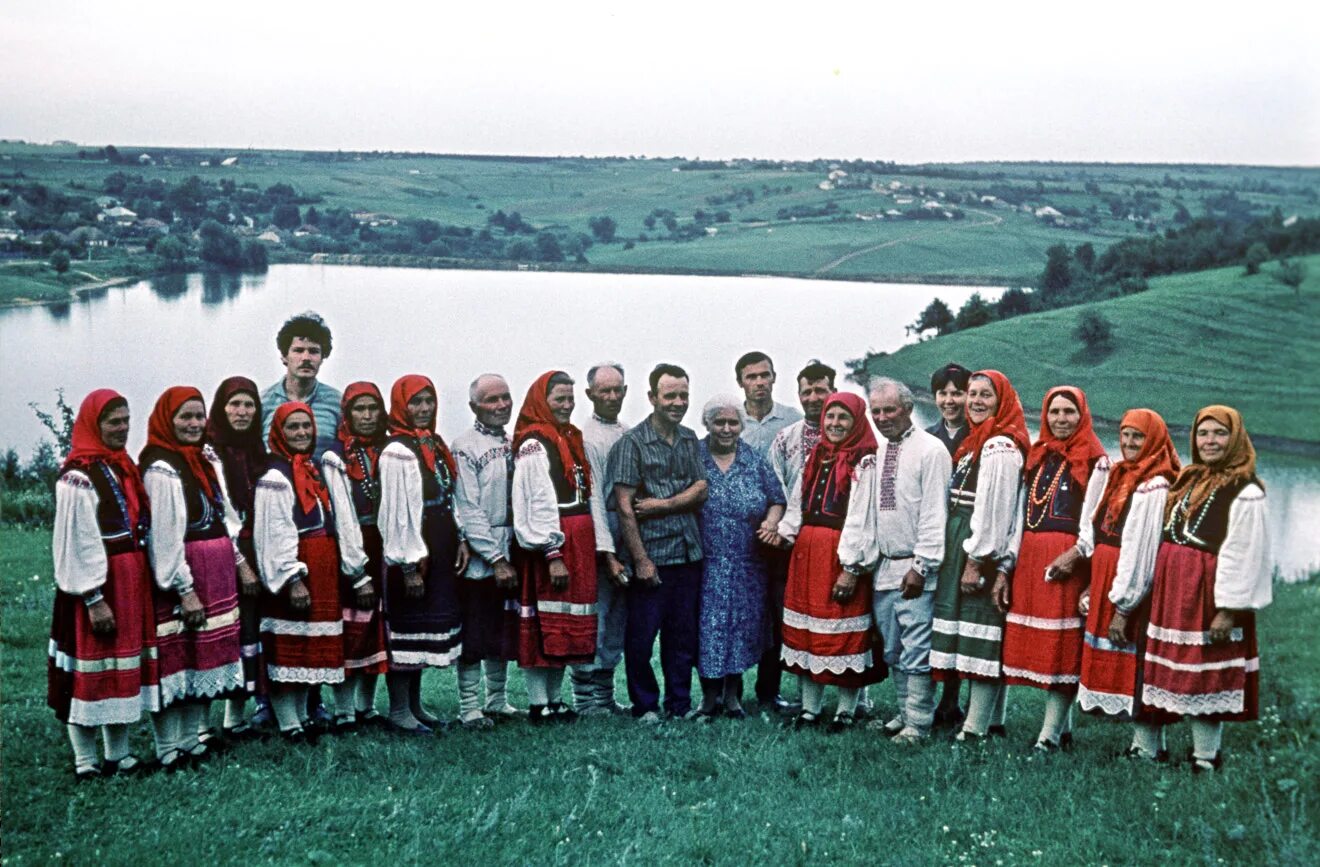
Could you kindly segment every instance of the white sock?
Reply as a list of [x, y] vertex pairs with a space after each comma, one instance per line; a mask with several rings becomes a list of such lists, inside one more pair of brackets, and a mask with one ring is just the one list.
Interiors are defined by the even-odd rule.
[[824, 689], [824, 685], [813, 681], [805, 675], [799, 675], [799, 681], [802, 699], [802, 708], [804, 712], [810, 713], [818, 716], [822, 709]]
[[906, 724], [906, 713], [908, 700], [909, 678], [907, 674], [896, 669], [891, 669], [890, 675], [894, 685], [897, 709], [893, 718], [886, 723], [885, 728], [897, 732]]
[[356, 697], [358, 690], [358, 675], [347, 675], [342, 683], [332, 684], [332, 690], [335, 712], [335, 720], [340, 721], [354, 721], [356, 712]]
[[170, 752], [179, 748], [181, 719], [179, 706], [172, 706], [151, 714], [151, 720], [155, 742], [157, 758], [162, 758]]
[[869, 712], [872, 708], [872, 702], [869, 691], [869, 685], [860, 688], [856, 705], [861, 707]]
[[508, 706], [507, 691], [508, 663], [502, 660], [484, 660], [482, 666], [487, 691], [485, 705], [486, 710], [502, 710]]
[[233, 698], [225, 700], [224, 705], [223, 727], [227, 730], [235, 728], [243, 724], [245, 720], [244, 715], [246, 704], [246, 698]]
[[962, 730], [970, 734], [981, 736], [985, 735], [993, 718], [1003, 685], [1001, 681], [972, 680], [970, 684], [968, 709]]
[[1222, 722], [1210, 722], [1192, 718], [1190, 722], [1193, 744], [1193, 756], [1197, 759], [1211, 761], [1218, 756], [1222, 740], [1223, 726]]
[[272, 709], [281, 732], [289, 732], [301, 729], [302, 725], [302, 711], [300, 704], [305, 708], [306, 696], [306, 691], [302, 689], [290, 688], [283, 685], [271, 691], [270, 698]]
[[83, 771], [95, 768], [97, 764], [97, 732], [95, 727], [85, 726], [74, 724], [67, 724], [66, 728], [73, 750], [75, 766], [75, 771]]
[[205, 728], [209, 709], [209, 702], [203, 703], [186, 703], [179, 708], [180, 722], [180, 741], [178, 746], [186, 751], [194, 750], [199, 744], [199, 731]]
[[1047, 742], [1057, 746], [1068, 722], [1069, 713], [1073, 700], [1073, 695], [1066, 693], [1052, 690], [1047, 692], [1043, 724], [1037, 739], [1038, 742]]
[[562, 686], [565, 674], [565, 670], [563, 667], [546, 669], [546, 688], [548, 701], [552, 704], [558, 703], [562, 703]]
[[1141, 722], [1135, 722], [1134, 727], [1132, 746], [1138, 750], [1144, 758], [1154, 759], [1164, 748], [1164, 726]]
[[110, 724], [101, 727], [102, 736], [104, 745], [104, 757], [110, 761], [119, 761], [128, 756], [130, 751], [128, 724]]
[[379, 674], [363, 674], [357, 678], [358, 688], [355, 700], [356, 711], [367, 713], [375, 711], [377, 686]]
[[934, 685], [928, 672], [927, 673], [908, 675], [906, 687], [906, 709], [904, 720], [906, 728], [922, 735], [928, 734], [933, 723], [935, 699]]
[[464, 663], [460, 662], [457, 667], [457, 678], [460, 721], [467, 722], [478, 719], [483, 716], [481, 708], [480, 694], [482, 671], [482, 664], [478, 662], [470, 663]]
[[542, 668], [524, 668], [524, 674], [529, 704], [535, 706], [544, 706], [549, 704], [547, 675], [548, 669]]
[[836, 714], [850, 714], [854, 713], [857, 707], [862, 690], [858, 688], [840, 687], [838, 700], [836, 710]]
[[989, 725], [1002, 727], [1005, 723], [1006, 713], [1006, 702], [1008, 691], [1006, 685], [1001, 681], [996, 681], [997, 691], [995, 697], [995, 703], [989, 721]]

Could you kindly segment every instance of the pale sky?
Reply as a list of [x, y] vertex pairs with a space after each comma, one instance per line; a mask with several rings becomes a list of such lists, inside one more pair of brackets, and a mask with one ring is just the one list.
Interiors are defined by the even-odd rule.
[[0, 137], [36, 141], [71, 139], [78, 143], [575, 155], [888, 159], [903, 162], [1009, 159], [1320, 165], [1320, 4], [1303, 2], [1203, 3], [1126, 2], [882, 3], [558, 2], [417, 3], [367, 2], [44, 2], [6, 3], [0, 14]]

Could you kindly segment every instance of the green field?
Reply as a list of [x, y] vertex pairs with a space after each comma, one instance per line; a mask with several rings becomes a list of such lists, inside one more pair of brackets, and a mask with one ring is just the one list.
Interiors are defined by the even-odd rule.
[[[1301, 258], [1309, 272], [1299, 294], [1272, 279], [1273, 262], [1249, 277], [1238, 267], [1152, 279], [1148, 291], [1135, 295], [1023, 316], [907, 346], [891, 355], [867, 359], [867, 373], [894, 377], [926, 392], [931, 371], [952, 360], [971, 368], [996, 368], [1007, 374], [1020, 393], [1029, 419], [1035, 425], [1044, 393], [1054, 385], [1068, 383], [1085, 389], [1094, 415], [1116, 421], [1128, 407], [1143, 406], [1158, 410], [1171, 425], [1189, 426], [1197, 409], [1212, 403], [1226, 403], [1241, 410], [1251, 433], [1314, 442], [1320, 440], [1315, 421], [1320, 417], [1320, 340], [1314, 324], [1320, 320], [1320, 255]], [[1087, 353], [1072, 335], [1080, 316], [1090, 309], [1102, 313], [1113, 324], [1113, 350], [1098, 357]]]
[[[1320, 862], [1318, 717], [1320, 655], [1313, 634], [1320, 608], [1320, 581], [1280, 587], [1262, 619], [1262, 720], [1227, 727], [1225, 773], [1194, 778], [1180, 759], [1168, 767], [1136, 766], [1116, 757], [1131, 737], [1126, 725], [1087, 718], [1078, 721], [1076, 749], [1043, 760], [1028, 749], [1042, 708], [1041, 692], [1023, 689], [1010, 696], [1009, 739], [980, 748], [954, 748], [942, 738], [918, 749], [898, 749], [865, 730], [841, 735], [786, 730], [768, 717], [712, 724], [671, 723], [649, 730], [623, 720], [593, 720], [547, 731], [512, 722], [487, 735], [458, 733], [443, 739], [405, 740], [362, 734], [323, 740], [316, 748], [285, 749], [278, 741], [243, 745], [195, 772], [74, 785], [65, 735], [44, 704], [45, 654], [52, 587], [48, 532], [0, 529], [0, 596], [3, 600], [3, 864], [144, 864], [188, 861], [208, 864], [391, 863], [569, 864], [660, 863], [1115, 865], [1313, 864]], [[451, 670], [427, 675], [430, 703], [449, 716], [456, 708]], [[1190, 745], [1185, 726], [1171, 731], [1171, 749], [1180, 758]], [[874, 692], [881, 707], [889, 708], [893, 693], [886, 683]], [[145, 724], [133, 741], [139, 755], [150, 750]]]

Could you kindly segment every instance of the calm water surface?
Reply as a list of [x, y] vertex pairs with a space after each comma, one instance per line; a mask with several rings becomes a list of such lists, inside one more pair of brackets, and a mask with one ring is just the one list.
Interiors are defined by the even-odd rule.
[[[51, 409], [56, 388], [63, 386], [74, 404], [92, 387], [111, 386], [128, 395], [136, 418], [130, 452], [145, 439], [145, 418], [158, 394], [173, 383], [195, 384], [209, 397], [220, 380], [232, 374], [248, 375], [264, 387], [283, 375], [273, 335], [291, 313], [312, 308], [324, 315], [334, 334], [334, 350], [322, 369], [322, 380], [340, 387], [355, 379], [372, 379], [386, 391], [397, 376], [416, 371], [432, 376], [440, 390], [441, 430], [449, 436], [470, 422], [466, 385], [481, 372], [496, 371], [508, 377], [519, 404], [527, 384], [548, 368], [564, 368], [580, 380], [591, 363], [610, 359], [624, 364], [631, 385], [623, 420], [634, 423], [647, 413], [645, 374], [660, 360], [681, 364], [691, 374], [693, 405], [688, 421], [698, 428], [700, 404], [717, 392], [736, 391], [732, 363], [744, 350], [761, 349], [774, 356], [782, 377], [776, 399], [795, 405], [791, 375], [814, 356], [844, 371], [844, 362], [870, 351], [893, 351], [906, 340], [904, 329], [936, 294], [956, 310], [975, 290], [992, 299], [997, 289], [748, 277], [703, 277], [403, 269], [281, 264], [257, 276], [199, 275], [176, 276], [109, 290], [68, 306], [0, 310], [0, 367], [6, 374], [0, 387], [0, 445], [27, 453], [44, 434], [27, 405], [31, 400]], [[1311, 530], [1320, 524], [1320, 461], [1265, 453], [1260, 467], [1269, 489], [1277, 556], [1286, 574], [1320, 563]], [[578, 419], [590, 408], [579, 395]]]

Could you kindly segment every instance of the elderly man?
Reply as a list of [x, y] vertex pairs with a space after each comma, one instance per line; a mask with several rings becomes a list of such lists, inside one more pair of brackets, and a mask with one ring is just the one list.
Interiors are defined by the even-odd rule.
[[897, 715], [886, 723], [873, 722], [870, 727], [881, 728], [898, 742], [915, 743], [929, 736], [935, 710], [929, 664], [935, 582], [944, 554], [947, 491], [952, 468], [941, 440], [912, 424], [913, 395], [906, 386], [892, 379], [879, 379], [870, 387], [869, 410], [882, 439], [879, 450], [859, 463], [839, 547], [840, 566], [851, 575], [873, 575], [873, 614], [884, 645], [884, 658], [893, 676], [898, 706]]
[[654, 411], [638, 425], [625, 432], [610, 454], [607, 474], [613, 485], [622, 537], [633, 567], [625, 633], [625, 665], [633, 716], [646, 724], [660, 723], [660, 693], [650, 662], [656, 637], [661, 637], [661, 665], [665, 681], [665, 711], [672, 717], [685, 717], [691, 710], [691, 680], [697, 652], [699, 603], [703, 553], [697, 516], [707, 496], [707, 483], [695, 433], [680, 423], [690, 405], [688, 373], [673, 364], [659, 364], [650, 373], [648, 398]]
[[[516, 714], [506, 697], [508, 663], [517, 656], [517, 574], [509, 558], [513, 531], [510, 495], [513, 457], [506, 427], [511, 419], [513, 404], [508, 384], [501, 376], [487, 373], [477, 377], [469, 386], [469, 406], [475, 417], [474, 425], [455, 437], [452, 448], [458, 471], [455, 492], [455, 508], [472, 554], [458, 587], [463, 640], [458, 666], [459, 722], [466, 728], [489, 728], [493, 723], [492, 717], [507, 718]], [[483, 672], [485, 676], [486, 696], [483, 704], [480, 695]]]
[[773, 363], [769, 356], [759, 351], [752, 351], [741, 356], [735, 364], [735, 373], [738, 384], [743, 390], [745, 395], [744, 406], [746, 421], [741, 437], [760, 457], [765, 458], [773, 440], [778, 433], [791, 424], [802, 419], [802, 414], [794, 408], [773, 401], [773, 389], [776, 379]]
[[260, 396], [262, 411], [263, 441], [268, 441], [272, 417], [280, 405], [292, 401], [303, 402], [313, 409], [317, 433], [313, 459], [319, 463], [323, 454], [335, 441], [341, 417], [341, 392], [318, 380], [319, 369], [332, 352], [332, 338], [330, 330], [320, 315], [312, 311], [305, 311], [289, 318], [281, 327], [276, 337], [277, 347], [286, 370], [284, 377], [264, 390]]
[[616, 668], [623, 657], [627, 604], [626, 588], [628, 581], [627, 572], [615, 554], [622, 544], [619, 522], [608, 474], [608, 459], [611, 450], [626, 431], [618, 419], [627, 390], [623, 366], [614, 362], [602, 362], [591, 366], [587, 372], [585, 393], [594, 408], [591, 416], [581, 427], [594, 490], [605, 492], [606, 513], [613, 550], [602, 552], [598, 569], [597, 615], [598, 619], [596, 659], [592, 662], [576, 666], [571, 670], [575, 709], [581, 715], [602, 715], [627, 711], [615, 701], [614, 682]]
[[[799, 373], [796, 379], [802, 419], [785, 427], [776, 434], [769, 448], [767, 457], [772, 469], [783, 487], [786, 501], [801, 484], [801, 478], [807, 457], [820, 438], [820, 414], [825, 401], [834, 390], [835, 370], [813, 358]], [[770, 556], [770, 586], [766, 596], [768, 620], [772, 625], [772, 644], [767, 648], [758, 665], [755, 688], [758, 701], [782, 711], [793, 710], [793, 705], [779, 693], [782, 669], [780, 659], [783, 601], [788, 561], [786, 553], [771, 551]]]

